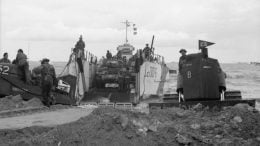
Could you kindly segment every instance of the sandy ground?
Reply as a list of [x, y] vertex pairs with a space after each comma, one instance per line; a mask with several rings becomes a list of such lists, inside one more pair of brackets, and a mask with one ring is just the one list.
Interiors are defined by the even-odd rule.
[[42, 113], [34, 113], [30, 115], [21, 116], [15, 117], [4, 118], [0, 118], [0, 129], [19, 129], [27, 127], [36, 126], [52, 126], [59, 125], [76, 121], [82, 117], [89, 115], [89, 114], [95, 109], [90, 107], [88, 108], [74, 108], [64, 109], [53, 111], [46, 112]]

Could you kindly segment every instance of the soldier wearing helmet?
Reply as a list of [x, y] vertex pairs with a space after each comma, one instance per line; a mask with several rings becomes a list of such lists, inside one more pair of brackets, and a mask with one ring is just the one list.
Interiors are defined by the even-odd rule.
[[181, 72], [183, 64], [185, 63], [186, 59], [186, 55], [187, 51], [185, 49], [181, 49], [179, 52], [181, 53], [181, 57], [179, 59], [179, 72]]
[[46, 106], [50, 107], [51, 101], [51, 90], [54, 85], [56, 86], [57, 84], [56, 75], [55, 70], [53, 66], [49, 64], [49, 59], [45, 58], [41, 61], [42, 66], [41, 73], [41, 84], [42, 90], [43, 102]]
[[22, 72], [23, 74], [23, 78], [26, 83], [28, 84], [32, 83], [29, 81], [31, 81], [29, 69], [29, 64], [27, 60], [27, 56], [24, 53], [22, 49], [19, 49], [17, 53], [16, 60], [17, 61], [15, 61], [18, 66], [18, 67]]

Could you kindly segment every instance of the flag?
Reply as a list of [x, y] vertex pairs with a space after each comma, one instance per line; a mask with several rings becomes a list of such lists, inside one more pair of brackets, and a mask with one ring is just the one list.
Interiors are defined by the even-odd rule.
[[201, 40], [199, 40], [199, 49], [201, 49], [211, 45], [216, 44], [214, 43]]
[[126, 23], [127, 27], [131, 26], [129, 22], [127, 20]]
[[136, 35], [137, 35], [137, 27], [133, 27], [133, 34]]

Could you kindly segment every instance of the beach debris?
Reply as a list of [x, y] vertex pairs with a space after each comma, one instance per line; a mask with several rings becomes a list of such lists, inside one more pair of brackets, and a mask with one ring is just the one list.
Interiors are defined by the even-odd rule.
[[194, 123], [196, 124], [191, 124], [190, 128], [191, 127], [192, 129], [196, 129], [195, 130], [200, 128], [201, 127], [200, 124]]
[[20, 95], [15, 95], [17, 96], [7, 96], [3, 98], [0, 98], [0, 111], [6, 111], [22, 109], [31, 108], [35, 108], [39, 107], [39, 108], [44, 106], [39, 98], [35, 98], [37, 97], [31, 99], [27, 101], [24, 101]]
[[187, 145], [193, 142], [192, 141], [192, 140], [188, 138], [187, 137], [180, 134], [177, 134], [175, 137], [176, 141], [181, 144]]
[[235, 122], [240, 123], [243, 121], [241, 117], [239, 116], [235, 116], [233, 119]]

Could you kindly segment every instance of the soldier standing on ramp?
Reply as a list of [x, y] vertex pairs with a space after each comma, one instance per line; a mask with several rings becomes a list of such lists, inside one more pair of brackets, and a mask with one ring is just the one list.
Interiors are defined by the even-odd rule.
[[149, 44], [146, 44], [146, 46], [143, 50], [144, 56], [145, 54], [145, 59], [148, 60], [150, 60], [151, 54], [151, 47], [150, 49]]
[[51, 97], [51, 90], [53, 86], [53, 85], [57, 85], [56, 75], [55, 70], [53, 66], [49, 64], [49, 59], [45, 58], [44, 58], [41, 63], [42, 63], [41, 76], [42, 82], [41, 80], [42, 94], [43, 98], [43, 102], [46, 106], [50, 107]]
[[183, 64], [185, 63], [186, 59], [186, 55], [187, 51], [184, 49], [182, 49], [178, 52], [180, 52], [182, 56], [179, 58], [179, 72], [181, 72]]
[[77, 42], [75, 46], [76, 52], [78, 54], [78, 58], [84, 58], [85, 60], [85, 49], [84, 51], [85, 45], [85, 41], [84, 43], [83, 39], [81, 34], [78, 42]]

